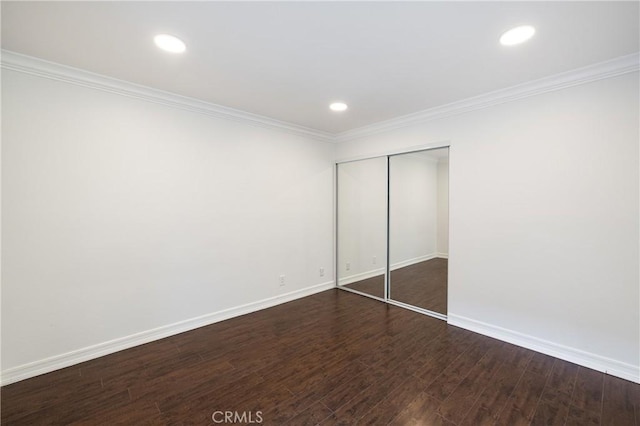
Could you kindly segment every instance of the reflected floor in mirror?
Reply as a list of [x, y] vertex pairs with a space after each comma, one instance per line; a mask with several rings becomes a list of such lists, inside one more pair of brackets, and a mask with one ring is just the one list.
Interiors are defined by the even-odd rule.
[[448, 260], [441, 258], [435, 258], [391, 271], [390, 298], [394, 300], [429, 310], [438, 313], [447, 314], [447, 278]]
[[[435, 258], [391, 271], [391, 299], [446, 315], [447, 311], [447, 277], [448, 259]], [[346, 287], [371, 295], [382, 298], [384, 297], [384, 274], [346, 285]]]
[[343, 287], [349, 288], [375, 297], [384, 298], [384, 275], [377, 276], [366, 279], [345, 285]]

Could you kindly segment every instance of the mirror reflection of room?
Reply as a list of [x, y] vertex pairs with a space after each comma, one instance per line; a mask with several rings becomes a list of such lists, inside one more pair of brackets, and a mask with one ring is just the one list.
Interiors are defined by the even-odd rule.
[[384, 284], [386, 271], [387, 181], [387, 157], [380, 157], [339, 164], [337, 169], [338, 185], [338, 206], [337, 210], [338, 242], [338, 282], [340, 286], [380, 298], [384, 298]]
[[437, 149], [391, 156], [389, 160], [389, 215], [390, 299], [445, 315], [447, 311], [448, 229], [448, 148]]

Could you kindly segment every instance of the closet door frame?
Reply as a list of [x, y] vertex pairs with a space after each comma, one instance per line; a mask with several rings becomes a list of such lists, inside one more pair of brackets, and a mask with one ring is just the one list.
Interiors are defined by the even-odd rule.
[[[390, 187], [390, 158], [394, 156], [436, 149], [445, 148], [449, 148], [449, 163], [451, 163], [451, 141], [445, 141], [438, 143], [430, 144], [422, 146], [415, 146], [400, 150], [397, 150], [375, 155], [363, 156], [354, 157], [336, 161], [334, 173], [334, 273], [335, 287], [341, 290], [353, 293], [392, 305], [400, 307], [442, 320], [447, 321], [447, 315], [432, 311], [394, 300], [390, 298]], [[339, 229], [338, 225], [339, 217], [338, 213], [339, 209], [338, 202], [339, 181], [338, 172], [339, 165], [352, 162], [377, 158], [385, 157], [387, 169], [386, 196], [386, 262], [384, 278], [384, 298], [382, 298], [339, 285], [339, 240], [338, 235]], [[449, 198], [449, 218], [451, 213], [450, 198]], [[449, 234], [450, 223], [447, 231]]]
[[[389, 155], [377, 155], [352, 159], [336, 162], [334, 172], [334, 181], [335, 183], [334, 198], [334, 273], [335, 287], [339, 289], [384, 302], [388, 302], [388, 290], [389, 268], [388, 264], [389, 254], [388, 228], [389, 224], [388, 218], [389, 214], [388, 210], [389, 206], [388, 190], [389, 182]], [[386, 211], [385, 225], [387, 229], [385, 231], [385, 252], [384, 257], [386, 261], [384, 279], [383, 298], [350, 288], [339, 284], [339, 268], [340, 264], [339, 259], [339, 193], [339, 165], [344, 164], [372, 159], [378, 159], [385, 158], [386, 170], [386, 185], [387, 189], [386, 206], [385, 213]]]

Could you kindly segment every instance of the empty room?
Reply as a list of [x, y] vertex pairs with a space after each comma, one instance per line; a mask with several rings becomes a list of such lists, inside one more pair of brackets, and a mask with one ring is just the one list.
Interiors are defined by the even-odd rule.
[[377, 2], [1, 1], [1, 270], [0, 417], [2, 425], [205, 425], [228, 424], [309, 425], [640, 425], [640, 1], [544, 2]]

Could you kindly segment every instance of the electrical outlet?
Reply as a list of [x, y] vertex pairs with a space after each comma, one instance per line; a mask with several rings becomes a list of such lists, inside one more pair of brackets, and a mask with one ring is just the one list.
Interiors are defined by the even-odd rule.
[[377, 256], [374, 255], [372, 261], [372, 262], [374, 265], [377, 264]]
[[351, 267], [351, 266], [350, 262], [347, 262], [346, 265], [346, 271], [350, 271]]
[[280, 275], [279, 278], [279, 286], [284, 286], [285, 284], [285, 275]]
[[324, 267], [320, 267], [319, 270], [319, 276], [322, 277], [326, 274], [325, 273]]

